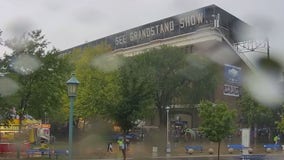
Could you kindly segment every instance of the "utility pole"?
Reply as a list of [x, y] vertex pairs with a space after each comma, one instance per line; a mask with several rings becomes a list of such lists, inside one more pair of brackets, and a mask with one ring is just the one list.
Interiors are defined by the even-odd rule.
[[269, 38], [267, 36], [266, 40], [267, 46], [267, 58], [269, 61], [270, 57], [270, 51]]

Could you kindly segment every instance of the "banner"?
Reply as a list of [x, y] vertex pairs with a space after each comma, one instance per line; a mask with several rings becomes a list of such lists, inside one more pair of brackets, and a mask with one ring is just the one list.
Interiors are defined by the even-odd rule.
[[241, 69], [242, 68], [238, 67], [232, 65], [226, 64], [224, 66], [224, 75], [225, 83], [228, 84], [240, 86], [241, 84]]
[[241, 69], [242, 68], [238, 67], [232, 65], [226, 64], [224, 66], [224, 82], [225, 82], [223, 90], [223, 94], [229, 96], [239, 97], [240, 95], [241, 77]]
[[223, 91], [224, 95], [238, 97], [240, 96], [240, 88], [241, 87], [232, 85], [224, 84], [224, 88]]

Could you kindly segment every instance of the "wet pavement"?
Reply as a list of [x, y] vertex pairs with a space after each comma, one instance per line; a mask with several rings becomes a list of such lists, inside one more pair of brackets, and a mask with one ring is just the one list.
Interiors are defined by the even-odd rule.
[[[170, 156], [152, 157], [147, 157], [149, 158], [143, 157], [144, 158], [140, 157], [135, 158], [129, 157], [128, 156], [127, 160], [218, 160], [218, 157], [215, 155], [208, 155], [206, 156]], [[277, 155], [273, 154], [275, 155], [251, 155], [244, 157], [240, 155], [222, 155], [219, 160], [282, 160], [284, 159], [284, 155], [279, 154]], [[123, 158], [117, 158], [113, 159], [109, 158], [111, 159], [100, 159], [103, 160], [118, 160]], [[92, 159], [87, 159], [90, 160]]]
[[[140, 143], [141, 144], [132, 144], [131, 148], [128, 152], [128, 154], [127, 159], [132, 160], [165, 160], [169, 159], [180, 160], [218, 160], [217, 153], [215, 147], [214, 150], [215, 152], [213, 154], [209, 154], [208, 149], [209, 148], [213, 146], [209, 145], [203, 145], [205, 146], [203, 151], [202, 152], [198, 151], [195, 151], [191, 154], [187, 153], [184, 148], [184, 144], [181, 144], [173, 148], [170, 154], [166, 153], [166, 152], [165, 148], [159, 147], [161, 148], [157, 148], [157, 152], [153, 152], [153, 148], [148, 146], [144, 146], [144, 145]], [[229, 153], [227, 148], [224, 144], [220, 150], [220, 158], [219, 160], [284, 160], [284, 150], [272, 150], [270, 153], [266, 152], [262, 145], [258, 145], [252, 148], [254, 149], [253, 153], [248, 155], [249, 156], [242, 156], [242, 152], [236, 151], [232, 152], [234, 153]], [[103, 159], [107, 160], [122, 159], [122, 156], [119, 151], [116, 151], [111, 155], [107, 157], [101, 159]]]
[[[284, 159], [283, 155], [279, 154], [280, 155], [248, 155], [244, 156], [240, 155], [222, 155], [220, 156], [220, 160], [282, 160]], [[165, 160], [169, 159], [182, 160], [216, 160], [219, 158], [215, 155], [209, 155], [205, 156], [191, 156], [181, 157], [169, 156], [153, 158], [148, 158], [150, 159], [154, 159]]]

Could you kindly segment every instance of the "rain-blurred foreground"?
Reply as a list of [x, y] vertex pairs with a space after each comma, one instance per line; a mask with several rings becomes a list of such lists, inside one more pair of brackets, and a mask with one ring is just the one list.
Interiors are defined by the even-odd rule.
[[[132, 141], [129, 146], [127, 153], [127, 159], [138, 160], [158, 159], [161, 160], [167, 159], [182, 160], [217, 160], [217, 144], [210, 142], [205, 138], [197, 137], [188, 141], [181, 139], [176, 143], [173, 141], [171, 141], [171, 153], [167, 154], [165, 149], [166, 143], [166, 134], [165, 129], [161, 129], [157, 129], [145, 132], [145, 136], [144, 140]], [[122, 159], [122, 154], [116, 142], [113, 138], [113, 133], [109, 131], [109, 126], [100, 122], [99, 121], [94, 130], [90, 132], [90, 134], [82, 137], [77, 141], [73, 144], [74, 154], [74, 158], [77, 159], [91, 160], [92, 159], [106, 159], [111, 160], [118, 159]], [[274, 151], [274, 149], [271, 153], [267, 153], [263, 147], [263, 144], [271, 143], [271, 140], [258, 138], [255, 142], [251, 143], [251, 147], [253, 148], [253, 155], [262, 155], [260, 156], [255, 156], [260, 160], [281, 160], [284, 155], [284, 151], [280, 150]], [[236, 135], [231, 138], [226, 138], [221, 144], [220, 153], [221, 157], [220, 160], [234, 160], [241, 159], [241, 152], [236, 150], [231, 154], [228, 151], [227, 144], [241, 144], [241, 137]], [[203, 147], [203, 152], [195, 151], [191, 154], [186, 152], [184, 146], [187, 145], [199, 145]], [[107, 152], [107, 143], [112, 142], [113, 146], [113, 152], [111, 153]], [[214, 152], [212, 156], [208, 152], [208, 148], [213, 148]], [[158, 150], [154, 151], [154, 146]], [[55, 143], [55, 148], [57, 148], [56, 141]], [[66, 141], [66, 149], [67, 147], [67, 139]]]
[[[215, 156], [214, 157], [212, 156], [208, 156], [204, 157], [169, 157], [161, 158], [163, 157], [157, 158], [148, 158], [151, 159], [158, 159], [163, 160], [163, 159], [167, 160], [165, 159], [183, 160], [215, 160], [219, 159]], [[244, 160], [283, 160], [282, 155], [274, 155], [272, 156], [265, 156], [262, 158], [258, 158], [258, 157], [257, 155], [254, 159], [254, 156], [250, 156], [253, 158], [247, 159]], [[240, 160], [241, 158], [241, 156], [221, 156], [219, 160]]]

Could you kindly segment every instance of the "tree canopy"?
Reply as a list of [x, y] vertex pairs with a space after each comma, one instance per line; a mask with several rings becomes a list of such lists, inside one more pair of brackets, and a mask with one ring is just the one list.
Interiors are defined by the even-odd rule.
[[269, 108], [260, 104], [251, 97], [248, 93], [249, 92], [244, 91], [239, 101], [240, 108], [241, 114], [240, 112], [241, 118], [241, 123], [242, 123], [248, 127], [252, 127], [255, 125], [262, 127], [270, 126], [274, 123], [272, 110]]
[[117, 71], [115, 70], [108, 72], [100, 68], [101, 65], [97, 66], [97, 61], [101, 63], [102, 66], [109, 66], [111, 62], [107, 62], [104, 56], [109, 56], [107, 54], [110, 50], [109, 46], [105, 44], [101, 44], [101, 45], [94, 47], [87, 48], [82, 51], [78, 50], [73, 53], [69, 59], [75, 66], [75, 71], [77, 79], [80, 81], [80, 85], [78, 89], [78, 94], [77, 98], [75, 102], [75, 115], [82, 118], [87, 119], [91, 119], [97, 115], [104, 113], [106, 109], [113, 105], [117, 104], [120, 99], [120, 95], [118, 93], [119, 88], [117, 82]]
[[[140, 73], [140, 70], [148, 70], [148, 78], [152, 83], [153, 87], [154, 103], [159, 115], [160, 123], [165, 123], [165, 107], [175, 104], [187, 106], [193, 106], [199, 103], [201, 99], [212, 99], [216, 86], [216, 79], [217, 75], [216, 69], [216, 65], [214, 64], [204, 57], [194, 54], [190, 54], [186, 52], [183, 48], [167, 46], [163, 46], [160, 48], [154, 48], [133, 57], [130, 57], [130, 59], [135, 59], [135, 63], [138, 65], [132, 65], [131, 69], [133, 73], [137, 74]], [[142, 73], [140, 76], [144, 76]]]
[[24, 34], [20, 37], [16, 37], [5, 41], [5, 45], [12, 50], [12, 55], [5, 55], [4, 59], [1, 62], [1, 66], [5, 71], [7, 73], [5, 77], [9, 79], [9, 83], [13, 83], [18, 87], [10, 94], [5, 96], [5, 100], [7, 101], [10, 108], [14, 107], [20, 116], [24, 114], [30, 114], [34, 116], [34, 118], [40, 119], [44, 117], [45, 112], [50, 116], [56, 116], [58, 109], [62, 106], [61, 99], [62, 96], [65, 92], [65, 81], [70, 73], [71, 68], [68, 61], [63, 58], [59, 58], [59, 51], [55, 49], [49, 50], [47, 52], [47, 47], [48, 43], [45, 39], [40, 30], [36, 30]]
[[200, 128], [201, 130], [210, 141], [217, 142], [218, 144], [218, 158], [219, 160], [220, 150], [220, 144], [223, 139], [232, 134], [235, 128], [235, 116], [236, 112], [233, 110], [228, 108], [227, 104], [221, 103], [215, 104], [209, 101], [202, 101], [199, 105], [199, 115], [201, 119], [201, 123]]
[[[141, 67], [140, 63], [143, 63], [139, 57], [132, 57], [130, 58], [126, 58], [123, 66], [119, 70], [119, 76], [118, 80], [120, 100], [117, 105], [113, 106], [109, 109], [107, 114], [121, 127], [124, 132], [126, 132], [134, 127], [137, 120], [146, 118], [149, 113], [153, 113], [154, 100], [154, 96], [153, 91], [154, 83], [152, 78], [153, 72], [150, 67]], [[133, 70], [133, 68], [141, 68], [137, 70]]]
[[[283, 134], [284, 132], [284, 119], [283, 112], [282, 112], [280, 116], [280, 119], [274, 123], [276, 123], [276, 126], [279, 131], [279, 132]], [[283, 111], [284, 107], [283, 104], [281, 107], [282, 111]]]

